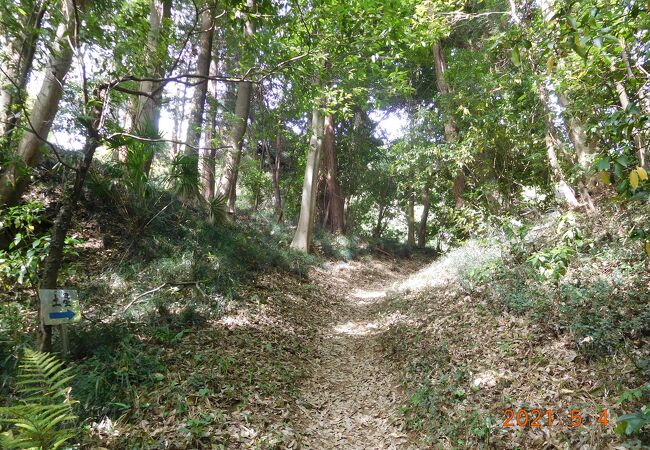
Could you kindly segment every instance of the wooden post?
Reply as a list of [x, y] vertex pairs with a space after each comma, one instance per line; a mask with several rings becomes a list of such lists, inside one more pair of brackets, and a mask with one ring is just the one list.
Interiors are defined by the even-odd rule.
[[67, 324], [61, 324], [63, 325], [59, 325], [60, 336], [62, 345], [62, 357], [66, 358], [69, 354], [69, 338], [68, 333]]

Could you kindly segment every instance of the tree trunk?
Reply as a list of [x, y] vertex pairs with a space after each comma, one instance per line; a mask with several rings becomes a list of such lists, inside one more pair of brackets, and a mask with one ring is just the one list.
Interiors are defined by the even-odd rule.
[[463, 195], [466, 189], [466, 180], [464, 172], [462, 166], [457, 172], [453, 182], [453, 192], [455, 205], [456, 209], [462, 208], [465, 204], [465, 199], [464, 201]]
[[596, 182], [595, 177], [587, 175], [591, 168], [591, 159], [596, 150], [596, 146], [593, 142], [589, 142], [582, 120], [574, 114], [567, 110], [570, 105], [568, 98], [562, 93], [557, 93], [559, 103], [564, 109], [564, 121], [567, 127], [569, 137], [576, 153], [576, 158], [577, 162], [584, 174], [578, 184], [580, 191], [582, 201], [586, 204], [587, 210], [591, 212], [595, 211], [595, 207], [593, 203], [589, 189], [596, 186]]
[[[80, 198], [85, 180], [93, 159], [94, 154], [100, 143], [97, 129], [103, 106], [103, 99], [98, 98], [99, 102], [93, 109], [92, 120], [87, 128], [88, 134], [83, 150], [83, 159], [79, 162], [73, 183], [65, 193], [51, 230], [51, 238], [48, 253], [44, 260], [40, 288], [45, 289], [56, 289], [59, 271], [62, 265], [63, 254], [66, 237], [71, 225], [73, 213]], [[39, 309], [39, 320], [38, 343], [39, 351], [48, 352], [52, 351], [52, 339], [51, 326], [43, 324]]]
[[[451, 89], [446, 79], [446, 63], [443, 50], [439, 43], [433, 44], [433, 50], [436, 78], [436, 83], [440, 94], [447, 95], [451, 93]], [[453, 185], [453, 190], [456, 208], [460, 208], [464, 206], [464, 202], [463, 195], [465, 191], [466, 181], [462, 166], [460, 166], [454, 178]], [[445, 140], [449, 145], [457, 141], [457, 127], [452, 117], [448, 114], [444, 124], [444, 130]]]
[[[215, 195], [215, 177], [216, 155], [216, 148], [213, 141], [216, 137], [216, 121], [218, 109], [218, 82], [212, 79], [209, 83], [209, 94], [207, 106], [207, 125], [205, 131], [205, 148], [202, 153], [202, 189], [204, 198], [209, 202], [213, 200]], [[218, 69], [217, 52], [214, 52], [214, 57], [210, 69], [210, 74], [216, 77]]]
[[3, 57], [3, 72], [0, 76], [2, 83], [0, 87], [0, 137], [5, 137], [3, 145], [8, 150], [11, 146], [12, 131], [17, 127], [20, 115], [15, 110], [18, 105], [24, 101], [25, 91], [32, 67], [37, 45], [38, 35], [42, 27], [43, 19], [48, 5], [48, 1], [38, 1], [23, 5], [25, 11], [29, 11], [26, 16], [20, 15], [19, 20], [25, 33], [19, 37], [9, 33], [0, 33], [0, 45]]
[[[188, 162], [191, 174], [196, 177], [197, 186], [199, 182], [199, 153], [198, 149], [201, 135], [208, 85], [208, 79], [199, 82], [194, 88], [191, 110], [190, 111], [185, 142], [184, 155], [191, 159]], [[212, 58], [213, 24], [212, 9], [206, 8], [201, 14], [199, 42], [199, 49], [196, 73], [202, 77], [208, 77]], [[187, 192], [183, 194], [186, 200], [190, 200], [191, 193]]]
[[591, 166], [590, 156], [595, 153], [596, 147], [594, 143], [589, 141], [582, 120], [574, 114], [572, 114], [566, 109], [570, 108], [570, 100], [562, 93], [557, 94], [559, 103], [565, 111], [563, 115], [564, 117], [570, 139], [576, 152], [576, 157], [578, 165], [585, 171], [590, 170]]
[[185, 84], [182, 89], [182, 94], [180, 98], [177, 98], [173, 111], [173, 123], [172, 140], [174, 141], [172, 144], [172, 159], [176, 158], [180, 151], [179, 142], [181, 138], [181, 128], [185, 113], [187, 93], [187, 85]]
[[406, 212], [407, 226], [407, 245], [411, 248], [415, 247], [415, 228], [414, 207], [415, 199], [414, 193], [411, 193], [408, 198], [407, 208]]
[[269, 166], [271, 173], [274, 192], [274, 206], [276, 221], [281, 224], [283, 220], [283, 215], [282, 200], [280, 186], [280, 175], [282, 151], [284, 147], [281, 134], [279, 131], [276, 138], [275, 153], [275, 158], [273, 159], [270, 151], [268, 152]]
[[[39, 161], [43, 139], [47, 138], [58, 109], [65, 82], [65, 77], [70, 68], [77, 40], [75, 14], [74, 8], [76, 3], [72, 0], [65, 0], [62, 7], [63, 12], [62, 21], [57, 29], [57, 34], [52, 47], [52, 53], [45, 76], [31, 113], [28, 119], [28, 126], [19, 145], [17, 153], [24, 167], [9, 166], [0, 177], [0, 204], [12, 205], [17, 202], [28, 185], [29, 181], [28, 172], [23, 169], [35, 166]], [[77, 2], [79, 9], [83, 8], [83, 2]]]
[[377, 239], [381, 238], [381, 237], [383, 230], [383, 220], [385, 215], [386, 207], [383, 205], [379, 205], [379, 207], [377, 221], [374, 228], [373, 227], [373, 232], [372, 234], [373, 238]]
[[418, 248], [424, 249], [426, 245], [426, 234], [427, 224], [430, 206], [430, 196], [428, 183], [423, 190], [422, 195], [423, 210], [421, 216], [419, 224], [418, 235]]
[[320, 158], [323, 142], [323, 113], [319, 107], [315, 106], [312, 113], [312, 130], [306, 162], [302, 193], [300, 213], [298, 223], [291, 245], [292, 249], [306, 253], [310, 251], [312, 240], [318, 179]]
[[[160, 113], [162, 101], [162, 82], [154, 81], [144, 81], [140, 83], [139, 90], [148, 94], [148, 96], [140, 96], [136, 103], [134, 126], [136, 131], [146, 137], [154, 138], [158, 136]], [[149, 67], [149, 73], [152, 78], [164, 78], [164, 61], [160, 61], [156, 57], [159, 53], [159, 44], [164, 32], [165, 21], [171, 17], [171, 0], [151, 0], [150, 11], [150, 25], [147, 46], [147, 50], [150, 54]], [[148, 175], [154, 157], [153, 152], [145, 162], [143, 169]]]
[[329, 219], [331, 233], [344, 232], [344, 215], [343, 200], [337, 174], [337, 159], [333, 118], [332, 114], [327, 114], [324, 119], [323, 149], [325, 157], [327, 186], [329, 198]]
[[[550, 100], [547, 90], [543, 83], [547, 82], [552, 86], [549, 79], [538, 84], [538, 95], [543, 106], [546, 126], [545, 139], [547, 150], [547, 156], [556, 186], [555, 191], [557, 199], [565, 201], [572, 209], [581, 206], [575, 196], [575, 191], [567, 182], [558, 160], [556, 146], [559, 141], [556, 137], [553, 113], [549, 104]], [[564, 117], [571, 141], [575, 149], [578, 162], [585, 171], [589, 169], [588, 154], [594, 150], [588, 142], [584, 127], [580, 119], [565, 112]], [[541, 0], [539, 4], [544, 21], [549, 22], [554, 14], [553, 2], [549, 0]], [[582, 196], [589, 210], [595, 210], [586, 185], [581, 183]], [[516, 4], [511, 0], [511, 16], [515, 24], [521, 25], [521, 20], [517, 13]], [[559, 103], [566, 109], [569, 103], [568, 98], [561, 93], [558, 93]]]
[[[244, 136], [246, 132], [250, 109], [250, 104], [252, 89], [252, 83], [248, 82], [240, 82], [238, 86], [235, 105], [235, 122], [233, 126], [230, 142], [231, 149], [226, 155], [220, 188], [220, 193], [227, 197], [229, 212], [233, 215], [235, 211], [236, 193], [236, 188], [243, 144]], [[255, 9], [255, 0], [246, 0], [246, 4], [249, 11], [249, 15], [245, 25], [245, 37], [249, 39], [255, 34], [255, 25], [251, 18], [251, 15]]]
[[[633, 132], [633, 140], [638, 162], [640, 166], [646, 168], [648, 167], [646, 159], [644, 142], [639, 130], [635, 129]], [[615, 88], [618, 95], [621, 107], [625, 110], [630, 106], [630, 101], [625, 86], [621, 80], [615, 79], [614, 82]], [[612, 66], [610, 71], [615, 72], [616, 68]]]
[[555, 135], [555, 126], [553, 122], [554, 118], [549, 102], [549, 96], [546, 88], [541, 81], [538, 86], [538, 92], [544, 111], [546, 128], [545, 135], [545, 139], [547, 150], [547, 155], [549, 163], [556, 186], [555, 190], [556, 198], [567, 203], [570, 208], [578, 208], [580, 205], [576, 198], [574, 189], [567, 183], [565, 175], [560, 165], [557, 154], [557, 144], [559, 141]]

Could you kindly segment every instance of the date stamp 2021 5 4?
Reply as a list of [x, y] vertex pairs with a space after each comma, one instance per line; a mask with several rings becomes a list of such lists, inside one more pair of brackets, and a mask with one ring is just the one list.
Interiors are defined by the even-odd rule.
[[572, 427], [589, 426], [607, 426], [609, 421], [608, 416], [608, 410], [604, 409], [595, 414], [589, 414], [585, 413], [580, 409], [571, 409], [562, 414], [550, 409], [506, 409], [504, 412], [505, 419], [502, 425], [504, 427], [539, 427], [546, 426], [550, 427], [556, 424], [568, 425]]

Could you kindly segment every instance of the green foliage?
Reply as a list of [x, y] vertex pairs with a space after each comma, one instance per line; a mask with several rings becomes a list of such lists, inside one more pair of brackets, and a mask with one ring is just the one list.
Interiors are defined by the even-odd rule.
[[314, 246], [327, 257], [346, 261], [351, 260], [358, 256], [361, 250], [360, 245], [361, 241], [359, 237], [352, 235], [343, 235], [337, 234], [335, 235], [319, 230], [314, 239]]
[[[89, 184], [91, 188], [99, 198], [113, 205], [122, 222], [127, 225], [132, 233], [137, 233], [155, 212], [161, 198], [156, 186], [151, 179], [145, 169], [158, 148], [159, 144], [153, 144], [130, 138], [115, 139], [111, 144], [111, 151], [125, 152], [124, 160], [114, 160], [107, 164], [100, 166], [98, 170], [91, 173]], [[145, 137], [149, 137], [145, 130], [139, 130]]]
[[0, 435], [0, 442], [3, 448], [10, 449], [26, 448], [55, 449], [60, 448], [77, 434], [76, 428], [70, 423], [76, 419], [72, 411], [74, 402], [70, 397], [69, 385], [73, 378], [70, 368], [64, 368], [63, 363], [54, 356], [46, 353], [34, 352], [26, 347], [21, 365], [17, 383], [18, 395], [18, 404], [0, 408], [0, 421], [10, 424], [10, 429]]
[[190, 155], [180, 154], [172, 161], [169, 181], [175, 194], [184, 199], [191, 200], [198, 198], [199, 194], [200, 182], [197, 169], [198, 165], [198, 156]]
[[245, 199], [248, 204], [253, 206], [257, 206], [265, 199], [270, 198], [273, 189], [271, 177], [268, 171], [265, 169], [266, 165], [263, 160], [261, 167], [259, 160], [248, 158], [244, 158], [240, 167], [241, 175], [241, 185], [245, 190]]
[[583, 244], [583, 240], [580, 230], [577, 226], [575, 217], [571, 212], [560, 217], [558, 223], [556, 232], [559, 236], [561, 243], [545, 250], [541, 250], [532, 254], [527, 260], [539, 273], [543, 278], [557, 281], [566, 274], [571, 259], [576, 255], [577, 251]]
[[226, 197], [222, 195], [217, 193], [212, 200], [208, 202], [209, 219], [211, 223], [216, 224], [214, 225], [222, 226], [226, 223], [228, 215], [227, 201]]
[[641, 431], [646, 427], [650, 425], [650, 405], [645, 405], [640, 412], [625, 415], [618, 417], [615, 429], [616, 433], [629, 435], [642, 432]]
[[559, 245], [545, 251], [540, 251], [535, 253], [529, 257], [528, 261], [534, 268], [538, 270], [541, 276], [548, 279], [557, 280], [566, 274], [569, 263], [571, 259], [576, 253], [573, 247], [565, 245]]
[[[593, 250], [592, 227], [584, 225], [578, 228], [582, 216], [568, 214], [560, 216], [555, 223], [548, 223], [544, 228], [552, 230], [549, 235], [532, 237], [527, 225], [509, 231], [509, 252], [503, 260], [470, 274], [469, 290], [479, 289], [480, 295], [486, 295], [497, 309], [503, 308], [513, 313], [525, 315], [555, 330], [559, 329], [569, 331], [582, 355], [595, 358], [617, 352], [627, 353], [626, 344], [646, 333], [650, 309], [638, 299], [643, 298], [643, 261], [639, 259], [639, 252], [620, 243], [612, 244], [597, 251]], [[647, 356], [643, 351], [637, 363], [641, 367], [645, 367]], [[602, 275], [605, 266], [609, 275]]]
[[[7, 289], [14, 285], [35, 284], [37, 277], [37, 271], [40, 264], [48, 254], [51, 236], [47, 233], [39, 232], [41, 222], [44, 211], [44, 205], [33, 202], [18, 206], [0, 209], [0, 234], [12, 238], [7, 249], [0, 249], [0, 285]], [[68, 235], [65, 240], [64, 255], [76, 255], [75, 246], [81, 243], [80, 240]]]
[[[637, 412], [623, 415], [618, 417], [615, 431], [619, 434], [629, 435], [643, 432], [644, 428], [650, 425], [650, 405], [646, 404]], [[620, 397], [620, 404], [633, 403], [637, 403], [645, 399], [646, 401], [650, 394], [650, 382], [635, 389], [630, 389], [623, 392]]]
[[[93, 355], [83, 361], [80, 365], [80, 370], [73, 386], [73, 392], [80, 402], [86, 414], [114, 414], [130, 409], [137, 400], [137, 392], [144, 386], [149, 386], [153, 389], [160, 376], [162, 380], [167, 370], [161, 360], [159, 351], [145, 345], [136, 338], [124, 333], [125, 329], [113, 326], [113, 330], [109, 329], [99, 333], [94, 330], [86, 338], [91, 337], [93, 341]], [[115, 334], [114, 331], [121, 331], [121, 334]]]

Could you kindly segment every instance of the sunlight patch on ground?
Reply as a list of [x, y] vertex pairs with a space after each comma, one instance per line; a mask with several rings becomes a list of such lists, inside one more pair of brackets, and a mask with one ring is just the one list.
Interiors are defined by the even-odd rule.
[[463, 246], [452, 250], [436, 261], [419, 271], [409, 277], [394, 289], [398, 292], [410, 291], [414, 290], [417, 291], [426, 288], [433, 288], [442, 286], [453, 280], [466, 275], [471, 269], [479, 267], [499, 257], [500, 255], [500, 250], [497, 244], [482, 244], [475, 240], [471, 240]]
[[240, 314], [222, 317], [218, 322], [230, 327], [247, 326], [251, 324], [250, 319], [245, 315], [240, 313]]
[[352, 294], [353, 297], [360, 299], [371, 299], [384, 298], [386, 295], [386, 291], [381, 290], [379, 291], [372, 291], [360, 289], [356, 289]]
[[373, 334], [379, 328], [379, 324], [375, 322], [347, 322], [347, 323], [334, 326], [334, 331], [338, 334], [342, 334], [358, 336], [363, 336]]
[[352, 336], [366, 336], [381, 333], [387, 331], [392, 326], [399, 323], [409, 323], [414, 324], [415, 322], [400, 312], [397, 311], [376, 321], [368, 322], [356, 322], [352, 321], [342, 324], [335, 325], [333, 329], [336, 334], [340, 334]]

